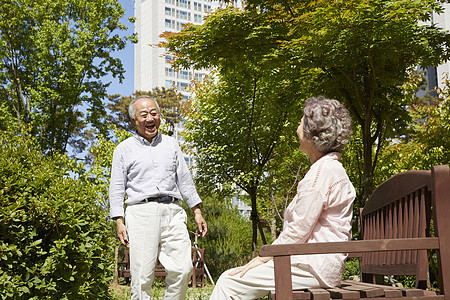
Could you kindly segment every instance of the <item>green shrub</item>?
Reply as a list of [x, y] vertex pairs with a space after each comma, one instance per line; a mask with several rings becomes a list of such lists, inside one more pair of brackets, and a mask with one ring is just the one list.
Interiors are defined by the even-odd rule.
[[345, 270], [343, 275], [343, 279], [351, 279], [353, 275], [354, 276], [360, 276], [360, 267], [359, 258], [354, 257], [352, 258], [348, 258], [345, 263]]
[[[215, 282], [224, 270], [245, 264], [250, 260], [252, 253], [251, 249], [252, 235], [252, 229], [250, 221], [242, 217], [236, 208], [231, 208], [230, 201], [217, 195], [207, 196], [202, 198], [203, 201], [202, 212], [208, 225], [208, 234], [203, 238], [198, 238], [198, 243], [201, 248], [205, 248], [205, 263]], [[197, 227], [192, 214], [188, 208], [187, 210], [189, 214], [188, 221], [188, 227], [191, 232], [197, 232]]]
[[112, 276], [113, 254], [113, 235], [105, 210], [100, 204], [103, 200], [93, 184], [79, 176], [75, 178], [78, 166], [65, 156], [57, 154], [46, 156], [41, 153], [33, 138], [26, 134], [9, 134], [1, 131], [0, 136], [0, 257], [0, 299], [108, 299], [108, 286]]

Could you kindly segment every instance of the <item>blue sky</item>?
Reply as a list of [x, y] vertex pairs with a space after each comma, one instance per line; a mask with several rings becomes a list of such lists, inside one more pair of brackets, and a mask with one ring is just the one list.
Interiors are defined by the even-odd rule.
[[[115, 94], [119, 94], [125, 96], [131, 96], [134, 90], [134, 47], [132, 43], [128, 41], [126, 47], [122, 50], [118, 52], [113, 53], [114, 57], [120, 58], [124, 66], [125, 71], [126, 71], [124, 75], [125, 77], [121, 85], [118, 79], [113, 78], [110, 76], [105, 77], [104, 81], [111, 81], [111, 84], [107, 91], [109, 95]], [[128, 18], [134, 16], [134, 0], [120, 0], [121, 5], [125, 10], [125, 15], [121, 18], [121, 23], [129, 27], [127, 31], [124, 31], [120, 33], [122, 36], [131, 35], [134, 31], [133, 24], [129, 22]]]
[[[109, 95], [118, 94], [125, 96], [131, 96], [134, 90], [134, 45], [128, 40], [126, 47], [121, 51], [112, 53], [112, 57], [120, 58], [125, 69], [124, 80], [120, 84], [118, 79], [109, 75], [102, 78], [103, 83], [111, 82], [110, 86], [108, 87], [107, 92]], [[126, 36], [131, 35], [134, 31], [133, 24], [127, 18], [134, 16], [134, 0], [119, 0], [122, 6], [125, 10], [125, 14], [120, 21], [130, 28], [126, 31], [119, 32], [121, 36]], [[74, 156], [80, 158], [82, 158], [88, 153], [85, 151], [80, 154], [74, 152], [72, 147], [68, 146], [68, 152], [70, 156]], [[86, 108], [80, 108], [83, 110]]]

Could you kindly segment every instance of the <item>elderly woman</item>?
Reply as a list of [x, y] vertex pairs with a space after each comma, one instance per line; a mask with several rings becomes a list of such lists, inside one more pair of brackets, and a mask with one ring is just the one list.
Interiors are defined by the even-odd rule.
[[[352, 204], [355, 197], [355, 191], [340, 161], [341, 152], [346, 145], [352, 133], [349, 113], [338, 101], [326, 98], [322, 97], [306, 99], [304, 109], [304, 115], [298, 128], [297, 133], [300, 143], [300, 148], [308, 157], [312, 166], [303, 179], [299, 182], [296, 195], [285, 211], [283, 229], [279, 236], [272, 244], [307, 243], [337, 241], [348, 241], [351, 237]], [[269, 290], [274, 290], [274, 270], [273, 259], [269, 257], [256, 257], [244, 266], [232, 269], [223, 273], [219, 279], [210, 299], [256, 299], [268, 294]], [[342, 254], [327, 254], [325, 255], [315, 255], [293, 256], [291, 260], [292, 282], [293, 289], [301, 289], [319, 287], [332, 287], [338, 285], [344, 271], [346, 255]]]

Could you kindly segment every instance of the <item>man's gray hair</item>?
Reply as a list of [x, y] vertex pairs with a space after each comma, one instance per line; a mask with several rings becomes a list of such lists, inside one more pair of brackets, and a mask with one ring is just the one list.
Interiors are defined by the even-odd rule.
[[339, 101], [332, 99], [328, 99], [322, 96], [309, 98], [305, 102], [304, 106], [303, 127], [305, 138], [312, 141], [316, 149], [317, 150], [323, 153], [336, 152], [341, 152], [348, 143], [353, 132], [351, 126], [351, 118], [348, 111]]
[[128, 107], [128, 111], [130, 119], [133, 120], [135, 119], [136, 115], [136, 108], [134, 107], [134, 103], [138, 100], [142, 98], [146, 98], [150, 99], [154, 101], [157, 107], [159, 113], [161, 116], [161, 111], [158, 103], [155, 99], [147, 95], [141, 95], [131, 101]]

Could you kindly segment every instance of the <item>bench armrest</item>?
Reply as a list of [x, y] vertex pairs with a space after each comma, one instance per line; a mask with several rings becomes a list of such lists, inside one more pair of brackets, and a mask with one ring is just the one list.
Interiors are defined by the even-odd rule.
[[427, 238], [415, 238], [393, 239], [365, 240], [357, 240], [342, 242], [338, 242], [290, 244], [266, 245], [262, 246], [259, 252], [259, 256], [286, 256], [295, 255], [318, 254], [343, 253], [350, 253], [373, 252], [384, 251], [407, 250], [414, 250], [435, 249], [439, 249], [439, 239], [435, 237], [429, 237]]

